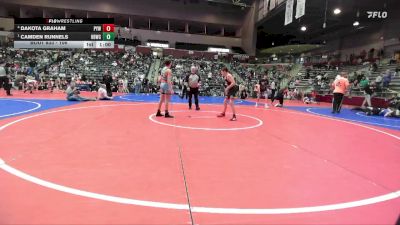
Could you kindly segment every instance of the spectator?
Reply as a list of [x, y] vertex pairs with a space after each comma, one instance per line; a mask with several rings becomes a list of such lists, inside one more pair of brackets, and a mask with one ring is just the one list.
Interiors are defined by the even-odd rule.
[[239, 88], [240, 97], [241, 99], [245, 99], [249, 96], [248, 95], [245, 85], [241, 84], [240, 83]]
[[128, 82], [129, 82], [126, 76], [123, 80], [123, 93], [129, 93], [128, 86]]
[[112, 90], [111, 86], [113, 81], [113, 79], [110, 73], [108, 72], [110, 71], [105, 71], [104, 75], [103, 76], [103, 82], [106, 86], [107, 94], [108, 96], [112, 96]]
[[114, 98], [107, 95], [106, 85], [102, 84], [100, 84], [100, 86], [98, 90], [98, 94], [97, 99], [100, 100], [111, 100]]
[[280, 90], [278, 91], [275, 99], [279, 101], [279, 103], [274, 106], [277, 107], [283, 107], [285, 92], [286, 94], [287, 90], [286, 88], [280, 88], [282, 89], [278, 89]]
[[[367, 55], [367, 53], [365, 49], [363, 50], [362, 51], [360, 54], [359, 62], [361, 59], [361, 61], [365, 59]], [[361, 64], [360, 62], [359, 64]]]
[[397, 62], [397, 60], [395, 56], [392, 56], [392, 57], [389, 62], [389, 64], [396, 64]]
[[376, 77], [375, 82], [377, 90], [378, 88], [379, 90], [382, 84], [382, 81], [383, 79], [381, 75], [380, 74]]
[[363, 108], [365, 107], [365, 103], [369, 104], [368, 105], [368, 107], [372, 107], [371, 101], [371, 97], [373, 93], [373, 90], [367, 82], [366, 85], [363, 87], [364, 91], [364, 100], [361, 106]]
[[189, 95], [189, 91], [188, 80], [190, 75], [189, 74], [183, 78], [182, 79], [181, 84], [182, 82], [181, 87], [182, 85], [181, 90], [181, 96], [180, 94], [181, 99], [186, 98], [184, 99], [188, 99]]
[[32, 95], [34, 89], [37, 89], [38, 84], [36, 80], [31, 76], [27, 76], [26, 81], [24, 93], [29, 90]]
[[368, 77], [367, 79], [365, 76], [363, 76], [359, 84], [359, 87], [362, 89], [364, 89], [369, 83]]
[[270, 85], [271, 93], [271, 103], [272, 105], [275, 99], [276, 89], [276, 84], [275, 80], [273, 80]]
[[120, 93], [124, 93], [124, 81], [121, 77], [119, 80], [118, 78], [118, 92]]
[[141, 90], [141, 82], [139, 77], [135, 77], [134, 82], [134, 92], [135, 94], [139, 94]]
[[362, 64], [362, 58], [358, 58], [357, 60], [357, 64], [360, 65]]
[[0, 62], [0, 88], [3, 87], [7, 94], [7, 96], [12, 96], [10, 91], [11, 87], [9, 81], [10, 83], [10, 80], [6, 73], [5, 66], [5, 62]]
[[372, 71], [375, 72], [378, 70], [378, 66], [376, 62], [375, 61], [372, 65]]
[[388, 88], [390, 83], [391, 83], [392, 77], [392, 72], [391, 74], [390, 70], [387, 70], [383, 77], [383, 86], [384, 88]]
[[68, 101], [93, 101], [97, 100], [93, 98], [86, 98], [79, 95], [80, 94], [79, 90], [77, 90], [75, 83], [76, 82], [71, 82], [66, 91], [67, 96], [66, 97]]

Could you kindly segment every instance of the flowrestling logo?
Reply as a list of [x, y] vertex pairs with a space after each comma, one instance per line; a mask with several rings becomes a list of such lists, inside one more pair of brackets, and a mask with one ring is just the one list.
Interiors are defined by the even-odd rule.
[[368, 18], [376, 19], [375, 18], [383, 19], [387, 18], [388, 14], [387, 11], [367, 11]]

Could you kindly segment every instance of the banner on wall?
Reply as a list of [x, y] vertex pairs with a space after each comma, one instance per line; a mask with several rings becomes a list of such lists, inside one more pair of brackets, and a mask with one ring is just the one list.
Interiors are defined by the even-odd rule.
[[296, 13], [295, 18], [297, 19], [303, 16], [304, 14], [305, 16], [305, 8], [306, 0], [297, 0]]
[[263, 16], [264, 12], [263, 10], [264, 4], [264, 0], [260, 0], [258, 14], [258, 21], [259, 21], [263, 18], [264, 14]]
[[284, 26], [285, 24], [285, 26], [291, 23], [292, 23], [293, 19], [293, 6], [294, 0], [287, 0], [286, 3], [285, 20]]
[[270, 0], [264, 0], [263, 14], [265, 18], [266, 14], [267, 16], [268, 10], [268, 5]]
[[270, 0], [270, 6], [269, 10], [271, 10], [275, 8], [276, 4], [276, 0]]
[[264, 6], [264, 0], [260, 0], [259, 5], [259, 10], [261, 10]]

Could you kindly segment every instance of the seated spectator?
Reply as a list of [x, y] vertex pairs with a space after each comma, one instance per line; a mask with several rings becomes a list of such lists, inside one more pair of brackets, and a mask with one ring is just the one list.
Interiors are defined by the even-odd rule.
[[383, 79], [381, 75], [378, 75], [375, 80], [376, 87], [379, 88], [381, 87], [382, 81]]
[[391, 74], [390, 70], [387, 70], [383, 77], [383, 87], [385, 88], [389, 87], [390, 82], [391, 84], [392, 76], [392, 72]]
[[67, 96], [66, 97], [68, 101], [93, 101], [97, 100], [93, 98], [86, 98], [79, 95], [80, 94], [79, 90], [77, 90], [75, 83], [76, 82], [71, 82], [66, 91]]
[[294, 89], [295, 87], [295, 82], [291, 81], [293, 82], [290, 82], [289, 87], [289, 89]]
[[392, 57], [389, 62], [389, 64], [396, 64], [397, 62], [397, 60], [395, 56], [392, 56]]
[[371, 66], [370, 70], [373, 72], [376, 72], [378, 70], [378, 66], [376, 62], [374, 62]]
[[114, 97], [109, 97], [107, 94], [106, 85], [104, 84], [100, 84], [98, 91], [98, 94], [97, 99], [100, 100], [112, 100], [113, 98]]
[[239, 90], [240, 98], [242, 99], [246, 99], [248, 96], [247, 90], [245, 86], [242, 84], [239, 85]]
[[357, 79], [357, 83], [360, 83], [361, 81], [362, 79], [363, 81], [364, 75], [360, 73], [358, 73], [357, 76], [356, 81]]
[[327, 88], [327, 86], [326, 82], [323, 81], [321, 84], [321, 89], [323, 89]]

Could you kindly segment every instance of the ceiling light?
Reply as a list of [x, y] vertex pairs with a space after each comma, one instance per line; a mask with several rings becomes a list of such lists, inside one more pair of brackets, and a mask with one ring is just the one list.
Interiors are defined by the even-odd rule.
[[341, 10], [339, 8], [335, 8], [337, 9], [333, 9], [335, 10], [333, 11], [335, 15], [337, 15], [341, 13]]
[[301, 29], [301, 31], [306, 31], [307, 29], [307, 27], [306, 26], [302, 26]]
[[359, 26], [361, 24], [357, 21], [356, 20], [353, 24], [353, 26]]

